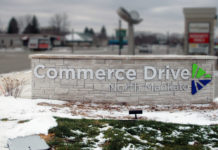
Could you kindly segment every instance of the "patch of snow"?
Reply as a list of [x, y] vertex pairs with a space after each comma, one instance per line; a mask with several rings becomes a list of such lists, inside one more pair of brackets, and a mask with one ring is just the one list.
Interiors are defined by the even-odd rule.
[[218, 104], [218, 97], [216, 97], [213, 101], [213, 102]]
[[[40, 99], [36, 100], [23, 99], [19, 98], [16, 99], [12, 97], [0, 97], [0, 149], [3, 150], [5, 146], [8, 138], [14, 138], [20, 136], [25, 136], [35, 134], [48, 134], [48, 129], [49, 129], [56, 126], [57, 125], [56, 120], [52, 117], [56, 114], [55, 113], [50, 111], [51, 107], [45, 106], [40, 106], [36, 104], [46, 102], [52, 104], [62, 104], [66, 103], [62, 101], [57, 101], [53, 100], [49, 101]], [[21, 123], [17, 122], [21, 120], [28, 120], [27, 122]], [[6, 118], [9, 120], [7, 121], [1, 121], [2, 118]]]
[[144, 130], [144, 126], [143, 125], [139, 125], [138, 128], [142, 130], [143, 128]]
[[162, 144], [158, 143], [156, 143], [157, 146], [164, 147]]
[[76, 138], [72, 136], [67, 138], [69, 140], [74, 140]]
[[4, 122], [0, 121], [0, 134], [1, 132], [0, 141], [0, 149], [3, 150], [5, 149], [6, 143], [9, 138], [14, 138], [20, 136], [26, 136], [36, 134], [48, 134], [48, 130], [51, 128], [56, 126], [57, 124], [55, 119], [50, 115], [38, 115], [31, 119], [27, 122], [18, 124], [18, 123], [14, 121], [10, 121]]
[[172, 132], [170, 136], [177, 137], [182, 133], [180, 132], [179, 132], [175, 130], [175, 131]]
[[139, 141], [143, 143], [147, 143], [147, 141], [146, 140], [142, 140], [139, 136], [134, 135], [131, 137], [133, 137]]
[[161, 131], [159, 130], [154, 129], [150, 127], [146, 127], [147, 130], [152, 131], [156, 131], [158, 135], [157, 135], [156, 139], [159, 141], [162, 141], [163, 139], [163, 137], [161, 135]]
[[99, 149], [100, 147], [98, 146], [102, 144], [107, 140], [104, 138], [104, 134], [102, 133], [100, 133], [97, 137], [96, 135], [96, 139], [99, 141], [95, 144], [96, 149], [95, 150]]
[[128, 128], [125, 127], [122, 127], [121, 130], [124, 131]]
[[95, 146], [94, 150], [100, 150], [103, 148], [99, 147], [99, 146], [103, 144], [104, 144], [107, 139], [104, 138], [104, 134], [101, 132], [103, 132], [111, 128], [112, 128], [114, 127], [107, 125], [109, 124], [105, 124], [105, 127], [98, 129], [100, 130], [100, 134], [99, 135], [95, 137], [98, 141], [99, 142], [95, 143], [94, 148]]
[[209, 134], [215, 134], [217, 133], [212, 130], [210, 130]]
[[146, 127], [147, 130], [151, 131], [155, 131], [159, 134], [161, 134], [161, 131], [156, 129], [154, 129], [150, 127]]
[[85, 135], [87, 133], [84, 133], [79, 130], [71, 130], [71, 132], [75, 133], [73, 134], [81, 135]]
[[101, 128], [100, 127], [100, 132], [107, 131], [107, 130], [112, 128], [114, 127], [107, 125], [109, 124], [105, 124], [105, 127]]
[[159, 136], [155, 138], [159, 141], [163, 141], [163, 137]]
[[135, 150], [136, 148], [131, 142], [130, 145], [129, 143], [127, 147], [124, 147], [120, 150]]
[[213, 144], [206, 144], [204, 145], [210, 148], [208, 149], [214, 150], [218, 150], [218, 147], [213, 147]]
[[182, 130], [189, 130], [191, 128], [189, 126], [185, 127], [187, 126], [179, 126], [179, 129]]
[[194, 145], [195, 142], [193, 141], [187, 143], [190, 145]]
[[82, 139], [84, 144], [87, 144], [89, 140], [93, 141], [93, 138], [82, 137], [84, 138]]
[[[40, 115], [36, 117], [25, 123], [21, 123], [17, 125], [13, 128], [7, 131], [2, 131], [1, 134], [7, 135], [11, 138], [14, 138], [18, 136], [25, 136], [35, 134], [48, 134], [48, 129], [52, 128], [53, 127], [57, 126], [56, 120], [51, 116], [49, 115]], [[17, 134], [14, 134], [15, 133]]]
[[186, 110], [177, 111], [170, 113], [172, 112], [166, 111], [152, 112], [148, 112], [144, 111], [143, 116], [146, 116], [148, 119], [153, 120], [165, 122], [175, 123], [184, 124], [190, 124], [203, 125], [218, 124], [218, 117], [217, 115], [218, 111], [217, 109], [215, 110], [200, 111]]
[[150, 127], [146, 127], [147, 130], [152, 131], [156, 131], [156, 130]]

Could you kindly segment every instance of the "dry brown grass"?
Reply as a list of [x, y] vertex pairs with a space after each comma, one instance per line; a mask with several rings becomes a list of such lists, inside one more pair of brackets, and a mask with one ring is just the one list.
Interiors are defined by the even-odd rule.
[[1, 80], [0, 90], [0, 94], [6, 96], [14, 96], [15, 98], [21, 95], [21, 93], [23, 89], [24, 84], [24, 80], [19, 80], [14, 78], [8, 77], [3, 77]]
[[43, 134], [39, 134], [39, 136], [47, 142], [51, 140], [55, 135], [54, 133], [50, 133], [47, 135]]

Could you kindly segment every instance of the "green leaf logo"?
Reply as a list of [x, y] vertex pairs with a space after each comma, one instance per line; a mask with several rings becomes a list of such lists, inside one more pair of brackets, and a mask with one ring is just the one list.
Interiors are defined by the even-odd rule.
[[[209, 83], [211, 82], [211, 78], [212, 78], [211, 74], [206, 74], [206, 71], [203, 69], [199, 67], [198, 66], [197, 64], [193, 64], [192, 67], [192, 82], [191, 80], [192, 87], [191, 91], [192, 95], [194, 95], [199, 91], [205, 86]], [[198, 81], [194, 81], [197, 79], [198, 79]]]

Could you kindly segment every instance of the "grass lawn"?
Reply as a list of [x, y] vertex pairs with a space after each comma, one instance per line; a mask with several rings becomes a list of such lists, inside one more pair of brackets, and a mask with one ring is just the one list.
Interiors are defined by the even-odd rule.
[[88, 150], [93, 149], [99, 147], [105, 150], [109, 150], [132, 149], [140, 149], [151, 150], [155, 149], [160, 150], [197, 150], [218, 149], [218, 125], [205, 126], [191, 125], [186, 125], [167, 123], [158, 122], [154, 121], [136, 120], [99, 120], [79, 119], [75, 119], [57, 118], [58, 126], [53, 128], [49, 130], [49, 133], [55, 135], [48, 141], [47, 141], [49, 145], [57, 150], [77, 150], [84, 149]]

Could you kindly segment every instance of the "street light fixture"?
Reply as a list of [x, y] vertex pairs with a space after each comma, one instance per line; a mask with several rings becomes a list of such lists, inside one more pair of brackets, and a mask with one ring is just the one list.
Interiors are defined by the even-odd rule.
[[135, 54], [135, 50], [133, 49], [135, 49], [134, 38], [134, 30], [133, 26], [134, 24], [138, 24], [142, 21], [142, 17], [141, 19], [138, 12], [133, 10], [133, 11], [128, 12], [127, 10], [122, 7], [120, 7], [117, 11], [118, 15], [124, 20], [128, 23], [128, 54], [131, 55], [131, 54], [133, 55]]

